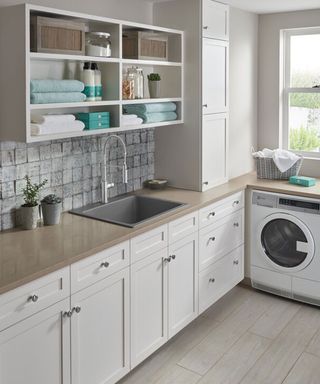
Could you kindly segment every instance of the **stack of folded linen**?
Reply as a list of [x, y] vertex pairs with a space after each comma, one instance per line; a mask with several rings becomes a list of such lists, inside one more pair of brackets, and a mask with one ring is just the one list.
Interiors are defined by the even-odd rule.
[[30, 100], [31, 104], [61, 103], [74, 102], [82, 102], [86, 100], [86, 96], [82, 92], [84, 89], [84, 85], [82, 82], [75, 80], [30, 80]]
[[134, 114], [143, 120], [144, 123], [154, 123], [166, 121], [172, 121], [177, 119], [176, 104], [172, 102], [162, 102], [158, 103], [137, 104], [129, 105], [124, 106], [124, 111], [128, 114]]
[[62, 133], [66, 133], [81, 132], [85, 128], [85, 124], [82, 121], [76, 120], [75, 116], [71, 114], [60, 115], [56, 114], [40, 115], [33, 114], [31, 117], [31, 135], [42, 135]]
[[122, 126], [129, 126], [140, 125], [143, 123], [143, 119], [138, 117], [136, 114], [123, 114], [121, 120]]

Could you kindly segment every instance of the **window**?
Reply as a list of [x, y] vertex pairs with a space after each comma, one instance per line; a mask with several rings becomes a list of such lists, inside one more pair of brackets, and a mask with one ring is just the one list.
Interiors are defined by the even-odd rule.
[[283, 147], [290, 150], [295, 151], [308, 156], [320, 157], [320, 28], [309, 28], [303, 29], [287, 30], [283, 31], [283, 67], [282, 111], [283, 123], [282, 127], [283, 139]]

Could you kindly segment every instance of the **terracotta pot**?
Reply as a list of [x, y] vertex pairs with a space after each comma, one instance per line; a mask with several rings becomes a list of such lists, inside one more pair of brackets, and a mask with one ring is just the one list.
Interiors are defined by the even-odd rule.
[[23, 229], [28, 230], [34, 229], [38, 227], [37, 226], [39, 215], [39, 206], [30, 207], [26, 206], [22, 206], [21, 209], [21, 224]]

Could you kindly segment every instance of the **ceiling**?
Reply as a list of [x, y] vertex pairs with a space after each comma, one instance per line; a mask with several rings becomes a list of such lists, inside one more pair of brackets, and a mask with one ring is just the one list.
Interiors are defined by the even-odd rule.
[[[320, 0], [218, 0], [221, 2], [226, 3], [234, 7], [260, 14], [265, 13], [273, 13], [293, 11], [313, 9], [320, 9]], [[167, 1], [169, 0], [146, 0], [152, 2], [158, 2]]]

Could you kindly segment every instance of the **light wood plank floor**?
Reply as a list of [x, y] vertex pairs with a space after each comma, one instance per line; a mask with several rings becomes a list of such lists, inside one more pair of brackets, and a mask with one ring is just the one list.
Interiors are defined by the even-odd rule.
[[298, 303], [264, 293], [242, 286], [237, 286], [224, 297], [128, 375], [119, 382], [123, 384], [282, 384], [320, 384], [320, 308]]

